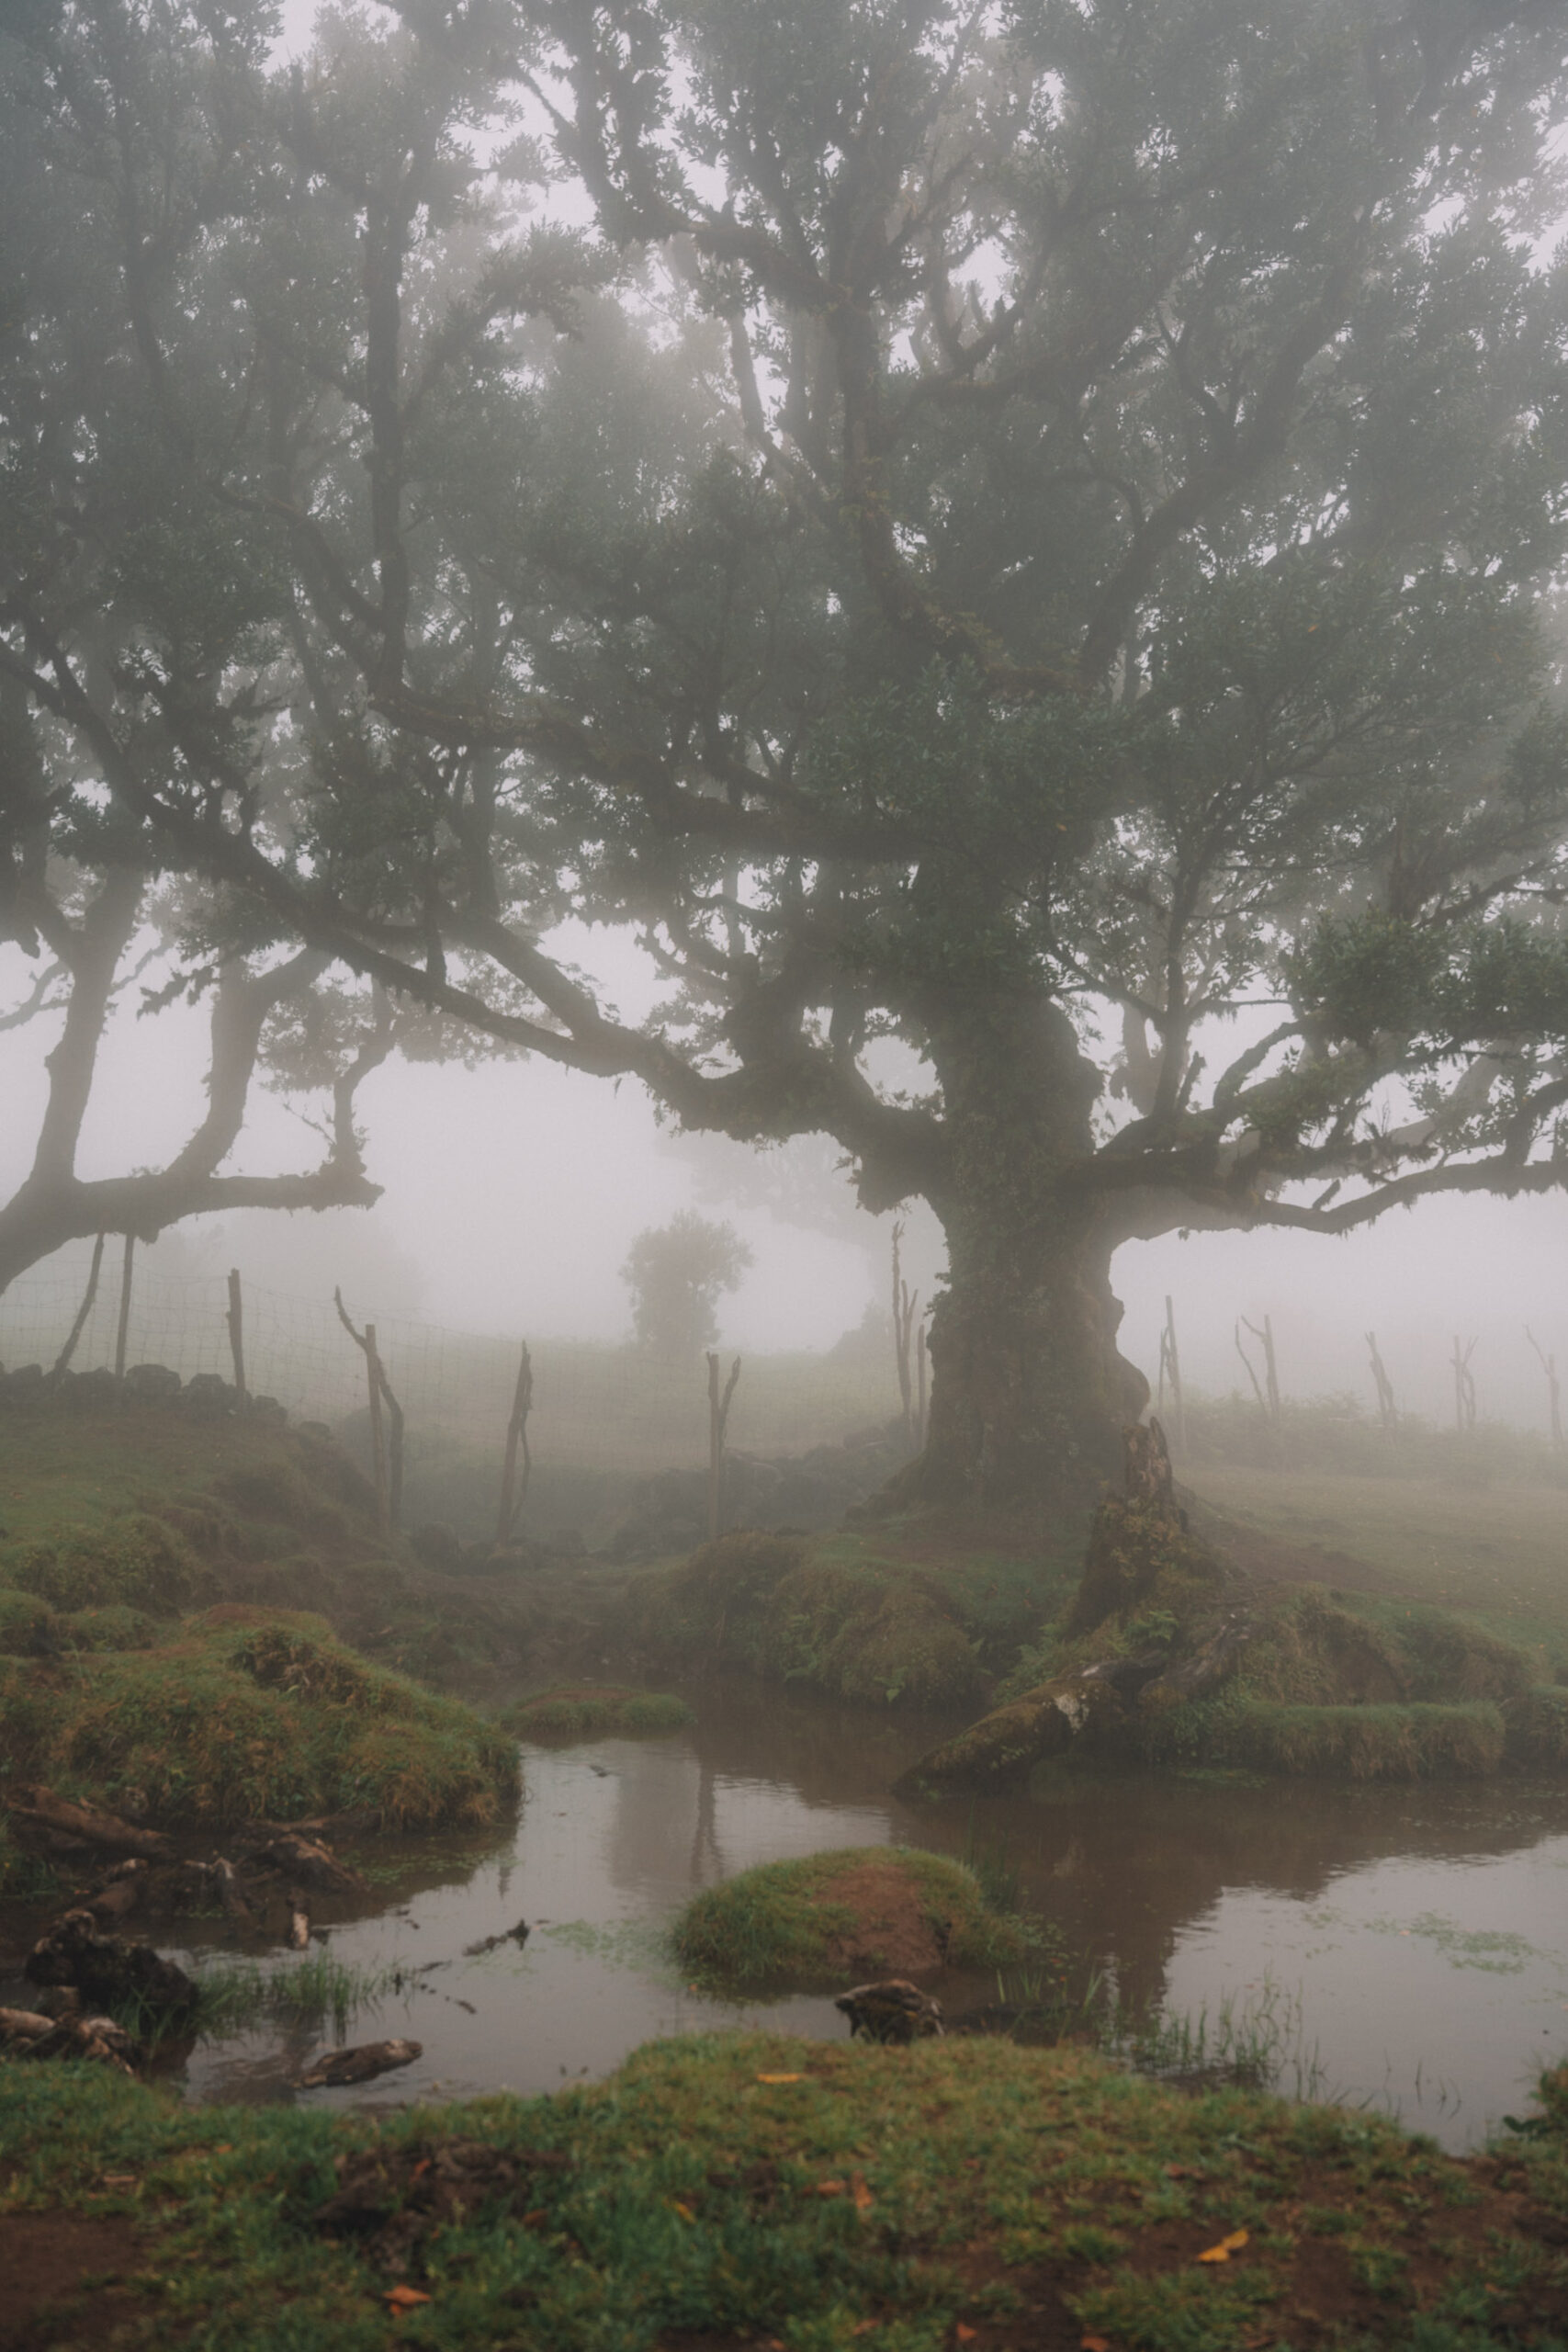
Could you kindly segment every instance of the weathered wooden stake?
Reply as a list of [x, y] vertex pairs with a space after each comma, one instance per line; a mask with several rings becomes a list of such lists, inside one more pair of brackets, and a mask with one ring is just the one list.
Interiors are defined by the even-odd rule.
[[1379, 1350], [1375, 1333], [1369, 1330], [1365, 1335], [1371, 1356], [1371, 1368], [1376, 1388], [1381, 1427], [1385, 1437], [1392, 1441], [1396, 1434], [1398, 1418], [1393, 1385]]
[[[376, 1493], [378, 1520], [383, 1533], [396, 1529], [400, 1516], [403, 1478], [404, 1414], [389, 1385], [378, 1351], [375, 1327], [367, 1323], [362, 1334], [355, 1329], [344, 1305], [340, 1288], [333, 1295], [339, 1319], [366, 1357], [371, 1428], [373, 1479]], [[382, 1416], [383, 1401], [391, 1423], [389, 1453]]]
[[1183, 1394], [1172, 1298], [1168, 1294], [1166, 1297], [1166, 1324], [1160, 1335], [1158, 1381], [1158, 1397], [1160, 1411], [1164, 1409], [1167, 1381], [1168, 1377], [1175, 1413], [1175, 1422], [1178, 1448], [1185, 1454], [1187, 1444], [1187, 1431]]
[[133, 1261], [135, 1237], [131, 1231], [125, 1234], [114, 1374], [117, 1383], [122, 1381], [124, 1376], [132, 1288]]
[[721, 1484], [726, 1429], [732, 1398], [741, 1371], [740, 1358], [735, 1358], [721, 1396], [719, 1385], [719, 1359], [716, 1353], [706, 1353], [710, 1413], [710, 1453], [708, 1495], [708, 1541], [716, 1541], [719, 1532]]
[[907, 1444], [912, 1453], [917, 1447], [911, 1383], [910, 1354], [919, 1294], [912, 1295], [902, 1279], [900, 1252], [904, 1226], [902, 1221], [895, 1221], [892, 1238], [892, 1308], [896, 1360]]
[[225, 1317], [229, 1331], [233, 1365], [237, 1409], [243, 1413], [248, 1404], [243, 1350], [242, 1283], [239, 1270], [231, 1269], [228, 1278], [229, 1305]]
[[[524, 1341], [507, 1435], [495, 1541], [498, 1546], [507, 1544], [525, 1499], [531, 1473], [531, 1456], [525, 1430], [534, 1390], [529, 1346]], [[522, 1457], [522, 1487], [516, 1486], [519, 1450]]]
[[1527, 1338], [1540, 1362], [1548, 1382], [1551, 1442], [1554, 1448], [1562, 1448], [1564, 1442], [1561, 1404], [1561, 1389], [1554, 1352], [1549, 1355], [1541, 1348], [1529, 1326], [1526, 1326]]
[[68, 1369], [93, 1307], [98, 1284], [107, 1236], [100, 1232], [96, 1238], [89, 1275], [84, 1297], [68, 1337], [51, 1369], [51, 1379], [60, 1381]]

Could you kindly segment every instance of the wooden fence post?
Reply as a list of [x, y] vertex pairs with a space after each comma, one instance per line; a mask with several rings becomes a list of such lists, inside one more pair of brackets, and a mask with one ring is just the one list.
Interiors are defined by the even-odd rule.
[[83, 1300], [65, 1342], [51, 1368], [51, 1379], [57, 1382], [62, 1378], [70, 1364], [95, 1303], [107, 1237], [101, 1231], [96, 1238], [88, 1280]]
[[[507, 1436], [495, 1541], [498, 1547], [506, 1544], [526, 1497], [531, 1472], [531, 1456], [525, 1430], [533, 1394], [533, 1377], [529, 1347], [524, 1341]], [[516, 1483], [517, 1462], [520, 1448], [523, 1465], [521, 1487]]]
[[1548, 1382], [1551, 1434], [1552, 1446], [1560, 1450], [1564, 1443], [1561, 1405], [1561, 1389], [1554, 1353], [1549, 1354], [1544, 1351], [1527, 1324], [1526, 1329], [1527, 1338], [1540, 1362]]
[[911, 1343], [919, 1294], [911, 1295], [902, 1279], [900, 1248], [905, 1227], [901, 1220], [895, 1222], [892, 1238], [892, 1308], [896, 1359], [907, 1446], [913, 1453], [917, 1447], [910, 1368]]
[[[404, 1414], [389, 1385], [378, 1351], [375, 1327], [367, 1323], [363, 1333], [356, 1331], [345, 1310], [339, 1287], [333, 1291], [334, 1302], [341, 1323], [366, 1356], [370, 1415], [373, 1474], [378, 1523], [383, 1533], [395, 1531], [400, 1518], [404, 1456]], [[383, 1401], [390, 1420], [390, 1444], [389, 1450], [382, 1415]]]
[[1380, 1422], [1383, 1435], [1392, 1442], [1396, 1432], [1398, 1417], [1392, 1382], [1378, 1347], [1375, 1333], [1369, 1331], [1364, 1335], [1370, 1351], [1371, 1366], [1376, 1390]]
[[114, 1374], [117, 1383], [122, 1382], [124, 1377], [132, 1287], [132, 1278], [135, 1235], [128, 1230], [125, 1236]]
[[233, 1364], [237, 1410], [243, 1413], [248, 1404], [243, 1350], [242, 1283], [239, 1270], [231, 1269], [228, 1278], [229, 1305], [225, 1317], [229, 1331]]
[[1179, 1450], [1185, 1455], [1187, 1448], [1187, 1427], [1172, 1297], [1166, 1295], [1166, 1324], [1160, 1335], [1158, 1381], [1158, 1408], [1163, 1414], [1167, 1380], [1168, 1376], [1175, 1412], [1175, 1427]]
[[735, 1358], [721, 1396], [719, 1385], [719, 1358], [716, 1352], [706, 1353], [708, 1381], [710, 1452], [708, 1487], [708, 1541], [716, 1541], [719, 1532], [721, 1482], [726, 1429], [732, 1398], [741, 1371], [740, 1358]]

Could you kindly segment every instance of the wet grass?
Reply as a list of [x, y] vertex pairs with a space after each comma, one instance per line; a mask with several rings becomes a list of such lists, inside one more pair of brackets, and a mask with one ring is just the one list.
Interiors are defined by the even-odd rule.
[[270, 1963], [231, 1960], [209, 1964], [196, 1973], [197, 1999], [194, 2007], [172, 2017], [133, 1999], [116, 2007], [115, 2017], [152, 2053], [166, 2041], [183, 2041], [193, 2035], [218, 2041], [237, 2038], [267, 2022], [332, 2031], [340, 2041], [356, 2018], [376, 2012], [386, 2000], [415, 1989], [419, 1978], [400, 1965], [374, 1968], [349, 1965], [323, 1950], [301, 1958]]
[[339, 1642], [319, 1617], [228, 1610], [182, 1624], [157, 1648], [43, 1662], [0, 1660], [0, 1803], [6, 1781], [40, 1781], [173, 1824], [296, 1818], [340, 1810], [372, 1809], [388, 1826], [416, 1827], [446, 1823], [482, 1825], [498, 1818], [516, 1792], [515, 1747], [469, 1708], [368, 1663]]
[[[393, 2339], [429, 2352], [640, 2352], [706, 2343], [722, 2352], [774, 2342], [793, 2352], [922, 2352], [1073, 2345], [1092, 2335], [1130, 2352], [1224, 2352], [1294, 2344], [1452, 2352], [1558, 2343], [1568, 2299], [1568, 2080], [1496, 2158], [1453, 2160], [1381, 2119], [1291, 2104], [1240, 2087], [1190, 2091], [1136, 2077], [1087, 2050], [1025, 2051], [1004, 2042], [929, 2042], [905, 2051], [748, 2033], [645, 2046], [609, 2081], [546, 2098], [337, 2115], [317, 2109], [188, 2109], [104, 2070], [0, 2066], [0, 2133], [11, 2160], [0, 2194], [0, 2227], [24, 2230], [46, 2210], [141, 2233], [137, 2258], [77, 2305], [74, 2333], [137, 2352], [155, 2342], [219, 2343], [240, 2352], [378, 2352]], [[359, 2151], [384, 2188], [363, 2228], [317, 2219]], [[443, 2202], [423, 2188], [446, 2161], [467, 2162], [479, 2189]]]
[[512, 1736], [542, 1743], [564, 1744], [604, 1736], [655, 1736], [680, 1730], [695, 1721], [691, 1706], [675, 1695], [619, 1687], [570, 1684], [537, 1693], [519, 1702], [502, 1717], [502, 1727]]
[[[932, 1948], [931, 1965], [987, 1969], [1021, 1961], [1036, 1939], [1023, 1919], [990, 1906], [977, 1874], [948, 1858], [908, 1849], [876, 1847], [845, 1849], [757, 1866], [698, 1894], [681, 1913], [672, 1928], [675, 1953], [687, 1978], [715, 1989], [742, 1991], [786, 1984], [847, 1986], [860, 1977], [919, 1971], [919, 1964], [898, 1956], [900, 1939], [913, 1937]], [[871, 1901], [857, 1901], [856, 1880], [863, 1887], [872, 1873]]]

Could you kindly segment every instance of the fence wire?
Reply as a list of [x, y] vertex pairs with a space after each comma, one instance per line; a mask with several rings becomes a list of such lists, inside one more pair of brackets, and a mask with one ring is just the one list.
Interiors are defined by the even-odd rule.
[[[530, 1343], [535, 1376], [529, 1438], [536, 1463], [577, 1468], [653, 1469], [688, 1464], [706, 1456], [708, 1410], [705, 1365], [653, 1363], [636, 1350], [582, 1341], [543, 1340]], [[520, 1340], [460, 1331], [400, 1316], [379, 1316], [371, 1303], [344, 1298], [355, 1327], [374, 1324], [380, 1355], [416, 1447], [495, 1449], [507, 1427], [517, 1374]], [[798, 1453], [891, 1418], [899, 1408], [895, 1370], [830, 1357], [760, 1355], [745, 1359], [728, 1428], [730, 1450], [761, 1453]], [[364, 1357], [340, 1322], [332, 1300], [298, 1296], [244, 1282], [242, 1286], [244, 1364], [248, 1390], [276, 1398], [294, 1417], [339, 1425], [364, 1408]], [[218, 1276], [180, 1277], [134, 1268], [124, 1364], [162, 1363], [187, 1380], [199, 1373], [232, 1378], [226, 1280]], [[83, 1280], [46, 1274], [17, 1280], [0, 1297], [0, 1366], [10, 1372], [32, 1363], [50, 1370], [65, 1342], [85, 1293]], [[120, 1263], [107, 1251], [96, 1296], [71, 1359], [73, 1372], [115, 1367], [120, 1305]]]

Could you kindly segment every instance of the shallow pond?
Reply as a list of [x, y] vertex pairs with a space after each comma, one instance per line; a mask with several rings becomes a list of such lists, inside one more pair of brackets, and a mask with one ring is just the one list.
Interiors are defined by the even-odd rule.
[[[378, 1915], [331, 1928], [330, 1951], [351, 1966], [413, 1971], [412, 1988], [353, 2021], [349, 2041], [405, 2034], [424, 2043], [423, 2060], [365, 2088], [302, 2096], [365, 2106], [507, 2088], [528, 2093], [608, 2071], [644, 2039], [744, 2021], [840, 2037], [846, 2030], [829, 1999], [798, 1997], [741, 2007], [700, 1996], [672, 1973], [660, 1930], [692, 1892], [757, 1862], [834, 1847], [898, 1841], [1006, 1862], [1025, 1902], [1056, 1920], [1132, 2005], [1163, 2004], [1175, 2014], [1270, 2018], [1284, 2063], [1279, 2086], [1371, 2103], [1461, 2149], [1527, 2102], [1536, 2069], [1568, 2048], [1568, 1783], [1492, 1782], [1393, 1788], [1066, 1776], [1030, 1796], [915, 1810], [890, 1798], [890, 1783], [943, 1727], [866, 1714], [734, 1681], [692, 1690], [696, 1726], [665, 1738], [525, 1750], [527, 1796], [513, 1836], [402, 1850]], [[199, 2045], [184, 2066], [189, 2095], [201, 2099], [281, 2098], [320, 2035], [273, 2027]], [[936, 1987], [950, 2008], [995, 1998], [995, 1987], [970, 1979]], [[525, 1917], [528, 1940], [467, 1951]]]

